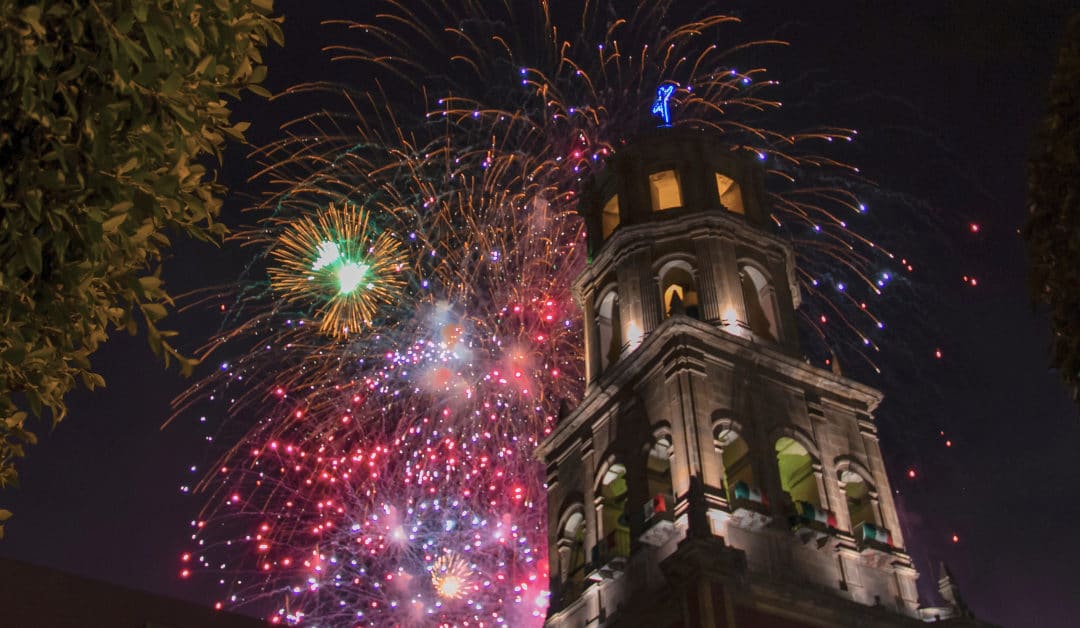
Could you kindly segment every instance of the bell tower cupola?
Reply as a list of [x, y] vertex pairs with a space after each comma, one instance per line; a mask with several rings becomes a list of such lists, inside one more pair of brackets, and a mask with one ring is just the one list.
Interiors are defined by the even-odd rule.
[[595, 178], [578, 205], [587, 225], [590, 265], [575, 286], [586, 315], [588, 380], [592, 382], [672, 315], [688, 316], [794, 355], [798, 350], [794, 312], [800, 301], [791, 248], [768, 231], [771, 221], [763, 184], [764, 171], [754, 152], [726, 149], [712, 133], [686, 129], [662, 128], [646, 133], [616, 152], [604, 172]]
[[[550, 585], [549, 626], [918, 626], [920, 621], [916, 570], [907, 552], [873, 417], [883, 394], [840, 374], [812, 366], [800, 357], [795, 315], [799, 300], [792, 247], [773, 233], [762, 164], [754, 152], [725, 146], [722, 136], [708, 131], [665, 127], [639, 135], [620, 147], [579, 199], [587, 229], [589, 262], [573, 287], [584, 316], [587, 386], [581, 404], [564, 415], [536, 451], [546, 466]], [[934, 616], [969, 622], [962, 613], [936, 609]]]

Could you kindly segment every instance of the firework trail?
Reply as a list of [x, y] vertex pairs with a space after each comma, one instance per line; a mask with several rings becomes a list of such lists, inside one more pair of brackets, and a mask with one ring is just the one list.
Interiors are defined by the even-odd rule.
[[888, 253], [848, 228], [846, 216], [862, 214], [857, 170], [811, 149], [851, 140], [854, 132], [834, 127], [797, 133], [768, 130], [760, 121], [781, 105], [763, 96], [771, 85], [762, 69], [736, 63], [770, 41], [730, 44], [737, 19], [716, 14], [679, 22], [667, 2], [652, 3], [623, 18], [609, 4], [585, 2], [578, 12], [555, 15], [547, 3], [385, 3], [374, 20], [346, 23], [357, 43], [329, 48], [338, 59], [355, 61], [378, 79], [378, 90], [364, 92], [326, 84], [297, 86], [291, 95], [336, 92], [348, 106], [342, 113], [317, 113], [285, 126], [283, 139], [256, 153], [273, 192], [255, 207], [259, 224], [235, 237], [257, 252], [248, 283], [232, 310], [234, 325], [208, 345], [238, 356], [176, 401], [181, 413], [208, 399], [225, 400], [226, 412], [250, 426], [196, 488], [208, 496], [181, 573], [215, 572], [230, 606], [250, 605], [278, 623], [313, 625], [537, 625], [544, 619], [548, 575], [543, 470], [531, 453], [565, 408], [576, 404], [584, 390], [581, 327], [570, 285], [586, 264], [583, 224], [573, 211], [579, 189], [630, 136], [656, 123], [650, 112], [658, 86], [669, 86], [673, 123], [718, 133], [731, 151], [753, 151], [773, 180], [771, 198], [777, 229], [796, 245], [809, 322], [826, 345], [847, 344], [872, 349], [876, 318], [844, 286], [825, 292], [841, 275], [877, 294], [885, 281], [874, 269]]

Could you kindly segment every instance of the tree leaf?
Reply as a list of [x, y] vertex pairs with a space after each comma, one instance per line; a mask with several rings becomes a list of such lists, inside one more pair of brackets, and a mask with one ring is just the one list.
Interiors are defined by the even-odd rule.
[[101, 226], [103, 231], [106, 233], [115, 233], [127, 218], [127, 214], [119, 214], [103, 222]]
[[156, 321], [160, 320], [166, 316], [167, 312], [164, 306], [158, 303], [146, 303], [141, 306], [143, 310], [151, 321]]
[[40, 22], [41, 16], [41, 7], [37, 5], [29, 5], [24, 8], [21, 15], [21, 19], [28, 24], [37, 35], [41, 36], [45, 36], [45, 30], [43, 26]]
[[118, 174], [122, 175], [133, 170], [133, 169], [140, 164], [138, 158], [133, 156], [124, 162], [117, 170]]
[[269, 98], [273, 95], [271, 92], [260, 85], [255, 84], [251, 84], [246, 87], [251, 92], [262, 97]]
[[20, 240], [20, 247], [24, 264], [34, 274], [40, 275], [42, 270], [42, 250], [41, 241], [36, 237], [31, 235]]
[[145, 276], [138, 279], [144, 291], [151, 293], [155, 293], [160, 291], [160, 288], [163, 282], [158, 276]]

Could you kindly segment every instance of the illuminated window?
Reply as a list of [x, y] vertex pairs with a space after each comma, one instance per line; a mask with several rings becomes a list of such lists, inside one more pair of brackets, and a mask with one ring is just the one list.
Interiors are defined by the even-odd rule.
[[662, 271], [661, 280], [661, 285], [665, 316], [672, 316], [673, 308], [679, 313], [684, 313], [693, 318], [699, 318], [699, 302], [694, 278], [688, 265], [677, 263]]
[[615, 195], [605, 203], [602, 212], [602, 236], [605, 241], [620, 223], [619, 204], [619, 195]]
[[776, 443], [777, 461], [782, 488], [790, 497], [793, 502], [803, 501], [819, 508], [821, 504], [816, 477], [813, 471], [812, 459], [806, 449], [796, 441], [788, 437], [781, 437]]
[[681, 192], [677, 173], [674, 169], [654, 173], [649, 176], [652, 207], [654, 211], [659, 211], [682, 206]]
[[663, 293], [665, 308], [665, 316], [671, 316], [672, 307], [676, 302], [676, 298], [680, 307], [684, 302], [686, 290], [682, 284], [677, 283], [673, 283], [666, 286]]
[[719, 198], [721, 205], [731, 212], [739, 214], [745, 214], [744, 209], [741, 192], [739, 184], [729, 177], [720, 173], [716, 173], [716, 180]]

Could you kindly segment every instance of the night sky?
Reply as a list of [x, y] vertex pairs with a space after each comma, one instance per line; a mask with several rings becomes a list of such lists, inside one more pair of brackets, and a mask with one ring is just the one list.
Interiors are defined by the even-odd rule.
[[[770, 77], [782, 79], [785, 102], [826, 122], [859, 128], [857, 164], [919, 219], [887, 214], [879, 228], [893, 230], [893, 241], [908, 242], [916, 270], [908, 276], [916, 305], [894, 309], [898, 332], [889, 338], [881, 376], [851, 375], [890, 394], [878, 414], [884, 450], [924, 590], [932, 590], [939, 561], [947, 561], [977, 616], [1007, 626], [1069, 626], [1080, 616], [1080, 541], [1076, 529], [1080, 520], [1080, 415], [1047, 365], [1048, 321], [1029, 302], [1023, 244], [1017, 233], [1025, 217], [1025, 168], [1033, 128], [1043, 110], [1047, 83], [1071, 2], [948, 2], [743, 3], [714, 5], [746, 19], [735, 31], [745, 38], [780, 37], [792, 47], [767, 53]], [[137, 588], [208, 603], [215, 599], [209, 584], [178, 579], [178, 561], [203, 498], [183, 494], [178, 487], [197, 481], [189, 466], [202, 466], [216, 450], [205, 438], [216, 433], [186, 414], [162, 431], [171, 399], [191, 383], [157, 365], [142, 339], [117, 333], [93, 361], [109, 383], [105, 391], [73, 393], [69, 418], [52, 433], [39, 425], [42, 441], [21, 465], [22, 487], [5, 492], [2, 503], [14, 511], [0, 554]], [[333, 78], [360, 85], [365, 79], [357, 66], [332, 65], [319, 47], [351, 37], [340, 28], [319, 26], [320, 19], [359, 16], [352, 2], [279, 2], [278, 12], [285, 15], [286, 48], [270, 51], [268, 85], [274, 92], [302, 80]], [[164, 271], [173, 294], [236, 279], [248, 252], [180, 242]], [[251, 99], [238, 105], [236, 118], [254, 120], [251, 138], [257, 144], [274, 138], [279, 123], [311, 107], [291, 100], [268, 105]], [[171, 316], [189, 352], [216, 332], [220, 312], [196, 310]], [[251, 170], [242, 149], [227, 154], [224, 180], [250, 195], [259, 187], [244, 182]], [[235, 194], [226, 205], [225, 221], [239, 225], [244, 199]], [[978, 277], [978, 287], [965, 285], [963, 275]], [[890, 367], [906, 375], [890, 380]]]

